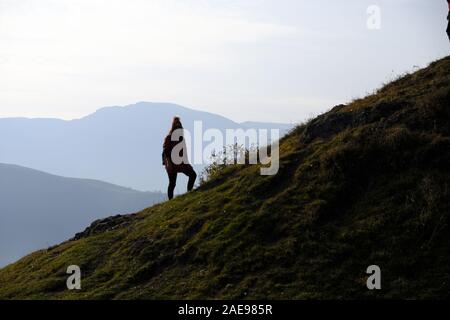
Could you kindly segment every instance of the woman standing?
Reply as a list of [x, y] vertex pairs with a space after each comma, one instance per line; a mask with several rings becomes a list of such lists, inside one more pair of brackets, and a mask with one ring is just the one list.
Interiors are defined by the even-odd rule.
[[[173, 195], [176, 184], [177, 176], [178, 173], [183, 173], [189, 177], [187, 188], [188, 191], [192, 191], [197, 175], [192, 166], [188, 162], [186, 154], [184, 154], [185, 148], [185, 142], [183, 138], [183, 127], [179, 117], [174, 117], [173, 119], [171, 128], [168, 135], [165, 137], [163, 147], [162, 159], [168, 175], [169, 180], [168, 195], [169, 200], [173, 198]], [[175, 147], [178, 147], [174, 150], [177, 152], [173, 152]], [[184, 144], [180, 146], [179, 144]]]

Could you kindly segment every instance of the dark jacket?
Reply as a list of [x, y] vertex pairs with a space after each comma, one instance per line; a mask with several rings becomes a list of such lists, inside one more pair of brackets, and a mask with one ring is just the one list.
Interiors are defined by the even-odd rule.
[[[166, 166], [174, 164], [173, 163], [171, 158], [171, 154], [174, 147], [179, 144], [183, 142], [183, 136], [179, 137], [179, 141], [172, 141], [172, 135], [170, 134], [165, 137], [163, 145], [162, 160], [162, 164]], [[183, 150], [182, 149], [179, 156], [183, 157]]]

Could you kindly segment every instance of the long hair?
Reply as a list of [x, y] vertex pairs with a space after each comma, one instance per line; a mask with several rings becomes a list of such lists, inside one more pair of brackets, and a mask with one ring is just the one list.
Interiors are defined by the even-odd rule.
[[180, 120], [180, 117], [176, 116], [173, 119], [170, 131], [169, 130], [169, 135], [171, 135], [174, 131], [178, 129], [182, 129], [183, 128], [182, 124]]

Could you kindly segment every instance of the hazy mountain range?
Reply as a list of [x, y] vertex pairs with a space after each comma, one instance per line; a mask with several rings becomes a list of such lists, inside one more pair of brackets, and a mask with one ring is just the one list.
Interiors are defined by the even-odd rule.
[[[243, 128], [279, 128], [284, 135], [292, 125], [249, 122], [239, 124], [218, 115], [197, 111], [173, 104], [142, 102], [124, 107], [106, 107], [84, 118], [70, 121], [55, 119], [1, 118], [0, 124], [0, 266], [39, 248], [45, 248], [72, 236], [94, 220], [115, 214], [134, 212], [166, 199], [165, 192], [142, 192], [137, 190], [165, 190], [167, 183], [166, 173], [161, 163], [161, 147], [163, 138], [167, 133], [174, 115], [180, 116], [185, 127], [192, 132], [194, 121], [202, 121], [204, 128], [216, 128], [220, 130]], [[185, 191], [185, 180], [181, 175], [176, 192], [181, 193]], [[195, 166], [199, 173], [203, 166]]]
[[74, 235], [78, 231], [87, 226], [94, 220], [115, 214], [136, 212], [165, 199], [165, 195], [161, 193], [146, 193], [94, 180], [66, 178], [18, 166], [6, 164], [0, 164], [0, 267], [34, 250], [48, 247]]
[[[167, 182], [166, 174], [161, 164], [161, 153], [162, 141], [168, 131], [174, 114], [180, 116], [185, 128], [192, 131], [194, 121], [198, 120], [203, 121], [203, 128], [231, 129], [242, 128], [279, 128], [284, 135], [293, 125], [280, 124], [249, 122], [239, 124], [219, 115], [194, 110], [174, 104], [142, 102], [125, 107], [105, 107], [92, 114], [80, 119], [68, 121], [53, 119], [0, 118], [0, 162], [20, 165], [58, 175], [82, 178], [96, 179], [140, 190], [165, 190]], [[181, 192], [186, 191], [181, 179], [176, 191]], [[201, 171], [202, 167], [197, 165], [196, 170]]]

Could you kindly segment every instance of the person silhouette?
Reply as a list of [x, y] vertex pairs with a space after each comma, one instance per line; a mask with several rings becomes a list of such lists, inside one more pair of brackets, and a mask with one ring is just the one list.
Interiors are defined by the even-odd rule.
[[450, 42], [450, 0], [447, 0], [448, 8], [449, 9], [447, 17], [448, 23], [446, 31]]
[[[182, 173], [189, 177], [187, 188], [190, 192], [193, 188], [197, 175], [192, 166], [188, 162], [183, 134], [183, 127], [179, 117], [174, 117], [173, 119], [171, 128], [168, 135], [164, 138], [162, 157], [162, 161], [168, 175], [169, 181], [168, 191], [167, 191], [169, 200], [173, 199], [174, 190], [176, 185], [177, 175], [178, 173]], [[174, 147], [178, 148], [174, 151]]]

